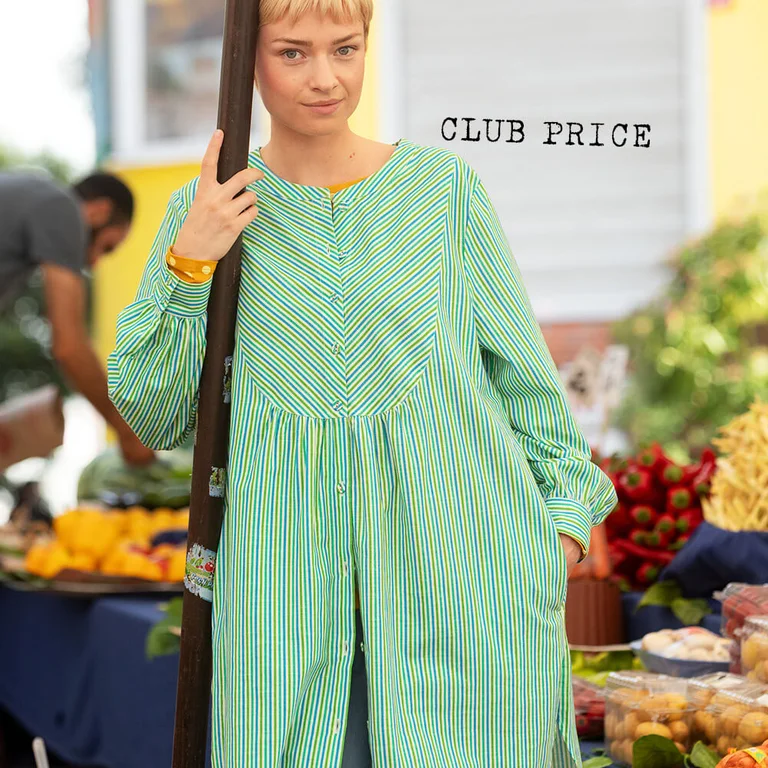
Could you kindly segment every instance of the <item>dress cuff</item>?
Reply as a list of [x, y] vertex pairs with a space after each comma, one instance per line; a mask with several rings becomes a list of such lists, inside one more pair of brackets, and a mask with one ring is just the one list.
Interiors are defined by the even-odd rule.
[[168, 313], [185, 317], [198, 317], [206, 312], [212, 284], [212, 280], [209, 279], [203, 282], [188, 282], [183, 280], [166, 264], [160, 272], [160, 278], [156, 284], [157, 298], [162, 308]]
[[565, 498], [553, 497], [545, 499], [545, 503], [554, 522], [558, 533], [564, 534], [574, 539], [582, 547], [582, 554], [581, 561], [585, 558], [589, 551], [592, 527], [591, 522], [591, 516], [587, 508], [578, 502]]
[[200, 260], [181, 257], [173, 253], [170, 247], [165, 256], [167, 266], [183, 281], [190, 283], [198, 283], [205, 282], [211, 279], [217, 266], [217, 261], [212, 261]]

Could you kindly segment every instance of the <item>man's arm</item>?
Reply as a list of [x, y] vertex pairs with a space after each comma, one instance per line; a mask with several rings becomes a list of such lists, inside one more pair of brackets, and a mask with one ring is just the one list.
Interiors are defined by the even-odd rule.
[[52, 264], [43, 264], [41, 268], [43, 273], [47, 312], [52, 332], [52, 354], [66, 377], [81, 394], [87, 398], [117, 433], [123, 455], [128, 462], [137, 464], [148, 463], [154, 458], [154, 453], [143, 446], [121, 417], [109, 398], [106, 374], [90, 341], [85, 320], [86, 294], [83, 278], [71, 269]]

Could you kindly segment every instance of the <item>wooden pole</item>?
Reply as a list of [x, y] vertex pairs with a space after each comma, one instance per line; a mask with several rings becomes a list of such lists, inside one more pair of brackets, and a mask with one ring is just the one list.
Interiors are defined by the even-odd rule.
[[[183, 598], [183, 613], [172, 766], [176, 768], [205, 768], [212, 671], [210, 583], [206, 582], [205, 563], [214, 568], [223, 518], [228, 458], [230, 417], [229, 389], [239, 288], [241, 239], [239, 238], [215, 271], [207, 312], [207, 348], [201, 375], [191, 492], [186, 589]], [[252, 113], [259, 0], [226, 0], [225, 23], [219, 100], [218, 127], [225, 131], [218, 169], [218, 181], [222, 183], [247, 166]]]

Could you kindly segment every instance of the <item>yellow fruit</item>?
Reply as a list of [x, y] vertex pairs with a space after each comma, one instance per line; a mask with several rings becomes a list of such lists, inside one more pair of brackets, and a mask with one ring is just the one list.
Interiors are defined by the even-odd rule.
[[746, 706], [739, 704], [733, 704], [726, 709], [719, 717], [719, 725], [721, 734], [730, 737], [735, 737], [738, 732], [739, 726], [742, 719], [749, 711]]
[[653, 722], [645, 722], [639, 724], [637, 728], [636, 735], [638, 739], [644, 736], [653, 735], [658, 735], [668, 739], [672, 740], [672, 732], [669, 727], [661, 723]]
[[768, 714], [762, 712], [756, 711], [747, 713], [743, 718], [738, 728], [738, 734], [751, 746], [759, 744], [768, 739]]
[[635, 734], [640, 723], [640, 721], [636, 713], [633, 712], [628, 714], [624, 721], [624, 732], [627, 738], [631, 739], [635, 738]]
[[677, 721], [671, 723], [669, 727], [674, 741], [679, 742], [686, 742], [689, 736], [689, 728], [683, 721]]
[[96, 559], [92, 556], [85, 553], [82, 552], [73, 554], [71, 561], [71, 567], [74, 569], [85, 572], [92, 572], [97, 570]]
[[732, 745], [731, 740], [728, 736], [723, 735], [717, 740], [716, 749], [719, 754], [724, 755], [728, 752]]
[[[186, 550], [183, 548], [178, 548], [170, 558], [166, 577], [169, 582], [183, 582], [186, 570]], [[616, 731], [614, 727], [614, 735]]]
[[688, 750], [687, 749], [685, 745], [677, 741], [675, 741], [675, 745], [682, 754], [686, 754]]

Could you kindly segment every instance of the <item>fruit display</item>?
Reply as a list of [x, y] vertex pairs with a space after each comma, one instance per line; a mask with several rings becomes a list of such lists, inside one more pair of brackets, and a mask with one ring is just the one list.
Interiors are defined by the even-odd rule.
[[722, 637], [700, 627], [687, 627], [679, 630], [671, 630], [667, 629], [647, 634], [643, 637], [641, 644], [642, 649], [651, 653], [672, 659], [721, 662], [728, 662], [730, 658], [729, 649], [733, 643], [732, 639]]
[[709, 743], [721, 755], [726, 755], [731, 749], [740, 750], [768, 740], [768, 687], [754, 685], [746, 685], [741, 688], [719, 691], [712, 699], [706, 710], [698, 715], [698, 724], [703, 727]]
[[768, 616], [751, 616], [746, 618], [744, 626], [741, 632], [740, 656], [742, 673], [750, 680], [768, 684]]
[[660, 572], [673, 558], [703, 520], [702, 504], [710, 492], [710, 485], [716, 466], [716, 454], [709, 448], [704, 450], [699, 461], [691, 465], [681, 466], [667, 457], [659, 444], [654, 443], [634, 457], [628, 458], [611, 457], [599, 461], [600, 468], [613, 480], [620, 502], [605, 521], [614, 573], [626, 589], [645, 589], [657, 580]]
[[189, 506], [191, 487], [192, 453], [181, 449], [164, 454], [149, 466], [135, 466], [127, 465], [118, 451], [109, 448], [86, 466], [79, 478], [77, 496], [80, 503], [96, 502], [114, 508], [143, 507], [149, 509], [163, 508], [177, 509]]
[[690, 750], [694, 709], [689, 700], [687, 680], [644, 672], [618, 672], [610, 675], [606, 684], [606, 702], [605, 735], [609, 755], [617, 763], [631, 766], [633, 759], [633, 744], [642, 736], [657, 735], [672, 740], [682, 755]]
[[188, 510], [159, 509], [152, 512], [142, 508], [132, 508], [125, 511], [106, 510], [90, 507], [81, 507], [54, 518], [54, 535], [38, 539], [28, 550], [24, 559], [24, 569], [29, 573], [48, 580], [56, 578], [61, 572], [73, 570], [91, 574], [97, 573], [105, 576], [168, 582], [183, 581], [186, 562], [186, 541], [179, 545], [158, 542], [167, 531], [181, 532], [183, 540], [188, 526]]
[[733, 531], [753, 530], [768, 531], [768, 482], [766, 478], [766, 462], [768, 458], [768, 404], [756, 399], [747, 412], [738, 416], [719, 430], [720, 436], [712, 440], [722, 454], [716, 461], [716, 469], [711, 484], [711, 496], [702, 503], [705, 520], [720, 528]]
[[605, 712], [605, 699], [603, 691], [597, 686], [581, 678], [574, 676], [572, 682], [578, 737], [584, 739], [600, 739], [603, 735]]
[[[721, 592], [716, 593], [715, 597], [722, 602], [722, 626], [721, 631], [724, 636], [740, 642], [742, 630], [747, 618], [751, 616], [763, 616], [768, 615], [768, 585], [755, 585], [735, 583], [731, 583]], [[740, 652], [737, 648], [732, 657], [730, 671], [736, 674], [742, 673]]]

